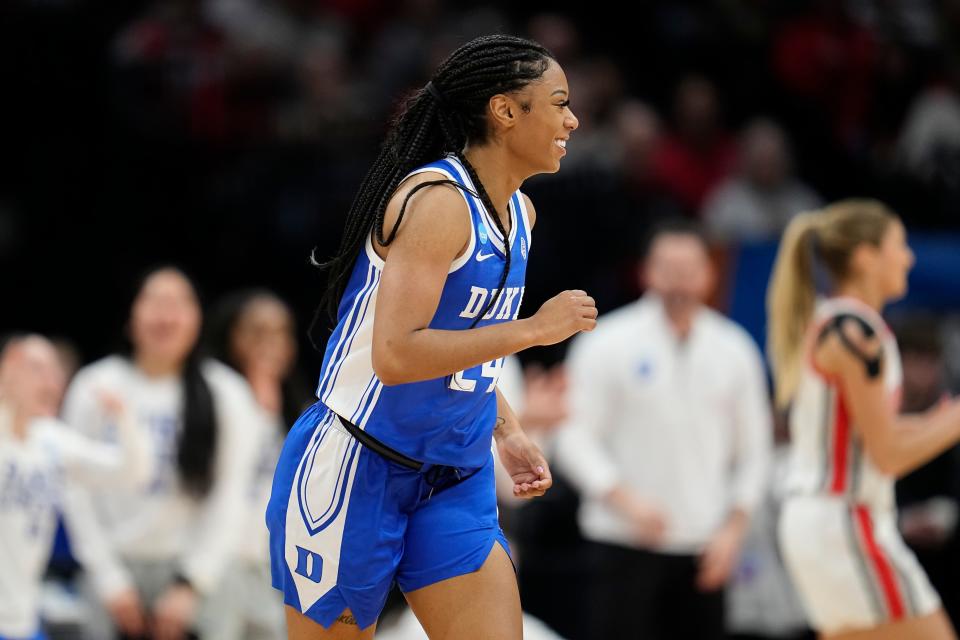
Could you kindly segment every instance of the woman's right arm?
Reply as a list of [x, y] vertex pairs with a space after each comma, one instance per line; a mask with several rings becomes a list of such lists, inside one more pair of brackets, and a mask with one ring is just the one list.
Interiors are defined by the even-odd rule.
[[[144, 633], [145, 625], [142, 609], [132, 576], [113, 546], [102, 523], [98, 520], [91, 497], [83, 487], [67, 485], [64, 494], [62, 507], [66, 528], [70, 537], [73, 550], [79, 562], [90, 575], [95, 590], [103, 602], [117, 626], [128, 635], [136, 637]], [[75, 377], [66, 394], [62, 413], [66, 423], [88, 437], [96, 437], [101, 430], [102, 408], [97, 400], [94, 383], [88, 372], [82, 372]]]
[[145, 486], [154, 473], [154, 463], [147, 430], [138, 424], [119, 398], [107, 391], [98, 390], [98, 402], [103, 418], [115, 426], [116, 443], [103, 442], [79, 433], [74, 429], [61, 427], [50, 433], [52, 446], [58, 451], [60, 463], [69, 481], [78, 483], [88, 488], [97, 488], [120, 484], [139, 489]]
[[854, 323], [845, 323], [842, 330], [862, 354], [855, 355], [835, 332], [825, 339], [815, 354], [817, 365], [827, 374], [837, 378], [851, 415], [852, 421], [862, 438], [868, 455], [881, 472], [899, 477], [921, 466], [960, 440], [960, 401], [952, 400], [922, 414], [897, 416], [892, 408], [882, 375], [870, 376], [861, 355], [878, 357], [882, 347], [877, 337], [863, 335], [863, 330]]
[[[441, 330], [428, 328], [437, 309], [450, 266], [467, 243], [472, 230], [463, 197], [451, 188], [429, 188], [414, 196], [396, 238], [389, 246], [377, 297], [373, 334], [373, 368], [383, 384], [392, 385], [443, 377], [533, 346], [559, 342], [580, 331], [593, 329], [597, 313], [593, 300], [582, 291], [566, 291], [547, 301], [535, 315], [529, 318], [466, 330]], [[389, 210], [386, 228], [391, 228]]]

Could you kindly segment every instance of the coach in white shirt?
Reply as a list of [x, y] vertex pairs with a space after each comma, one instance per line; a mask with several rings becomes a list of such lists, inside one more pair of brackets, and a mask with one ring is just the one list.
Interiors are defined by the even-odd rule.
[[571, 419], [558, 439], [558, 463], [583, 494], [579, 518], [582, 532], [591, 545], [596, 576], [591, 607], [595, 638], [723, 638], [724, 586], [735, 567], [750, 513], [764, 495], [771, 447], [771, 413], [761, 356], [748, 334], [735, 323], [704, 306], [714, 279], [706, 244], [697, 228], [685, 222], [673, 222], [659, 228], [652, 236], [641, 272], [648, 292], [641, 300], [601, 317], [595, 332], [580, 335], [573, 344], [567, 362], [570, 383]]

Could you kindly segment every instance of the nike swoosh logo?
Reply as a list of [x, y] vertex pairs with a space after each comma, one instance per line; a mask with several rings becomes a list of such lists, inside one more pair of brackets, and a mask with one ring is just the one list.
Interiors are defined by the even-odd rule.
[[488, 254], [479, 253], [476, 255], [476, 259], [479, 263], [485, 260], [494, 256], [496, 254], [492, 253]]

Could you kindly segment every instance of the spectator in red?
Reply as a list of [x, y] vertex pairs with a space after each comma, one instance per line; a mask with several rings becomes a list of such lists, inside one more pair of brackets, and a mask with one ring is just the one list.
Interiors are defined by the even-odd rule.
[[730, 174], [736, 159], [736, 146], [733, 138], [722, 126], [716, 92], [713, 84], [704, 77], [693, 75], [684, 79], [677, 89], [675, 101], [675, 128], [664, 137], [657, 152], [655, 160], [657, 178], [671, 195], [681, 202], [685, 209], [692, 214], [699, 211], [706, 195], [721, 181]]
[[873, 35], [864, 27], [853, 20], [845, 7], [845, 3], [820, 0], [814, 3], [812, 10], [787, 22], [776, 36], [773, 45], [773, 64], [775, 72], [783, 86], [793, 95], [803, 99], [827, 115], [835, 137], [845, 148], [854, 149], [862, 145], [862, 129], [871, 108], [872, 81], [877, 64], [877, 48]]
[[122, 111], [136, 131], [161, 137], [182, 136], [205, 141], [222, 141], [228, 134], [225, 38], [220, 30], [208, 22], [203, 13], [201, 3], [188, 0], [164, 0], [150, 6], [144, 14], [121, 32], [114, 45], [114, 61], [119, 72], [117, 89]]

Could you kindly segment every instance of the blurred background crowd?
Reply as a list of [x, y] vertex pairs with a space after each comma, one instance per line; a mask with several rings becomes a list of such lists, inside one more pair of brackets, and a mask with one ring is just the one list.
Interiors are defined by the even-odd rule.
[[[310, 397], [321, 359], [304, 334], [324, 283], [307, 258], [335, 252], [346, 210], [402, 96], [425, 83], [432, 69], [457, 46], [477, 35], [499, 31], [531, 36], [553, 51], [569, 78], [572, 108], [580, 120], [559, 174], [532, 178], [524, 187], [539, 211], [523, 316], [561, 289], [583, 288], [593, 295], [602, 314], [638, 299], [646, 285], [640, 269], [643, 241], [656, 223], [682, 217], [706, 230], [716, 280], [707, 297], [710, 306], [742, 326], [761, 349], [765, 330], [763, 300], [777, 241], [791, 216], [839, 198], [865, 195], [887, 203], [904, 218], [917, 259], [909, 296], [889, 310], [905, 355], [905, 410], [925, 410], [944, 393], [960, 391], [960, 81], [960, 3], [956, 0], [707, 0], [650, 0], [630, 5], [585, 3], [341, 0], [8, 0], [0, 6], [3, 166], [0, 172], [0, 331], [31, 331], [54, 337], [67, 375], [105, 356], [149, 347], [150, 332], [137, 333], [137, 308], [148, 291], [195, 307], [196, 327], [185, 334], [180, 360], [213, 356], [225, 361], [267, 418], [267, 440], [278, 438]], [[515, 542], [525, 608], [564, 638], [591, 638], [583, 608], [591, 582], [589, 557], [577, 517], [581, 486], [557, 464], [558, 485], [542, 501], [502, 507], [503, 526]], [[803, 637], [806, 624], [778, 563], [772, 533], [776, 514], [777, 452], [786, 437], [781, 417], [771, 414], [768, 477], [727, 583], [726, 627], [742, 637]], [[899, 484], [903, 532], [925, 565], [956, 625], [960, 613], [960, 560], [956, 524], [960, 492], [960, 461], [953, 450]], [[569, 427], [566, 344], [522, 353], [512, 377], [516, 402], [545, 441]], [[81, 627], [84, 593], [73, 592], [79, 571], [63, 538], [49, 575], [66, 583], [68, 591], [49, 590], [45, 599], [52, 636]], [[175, 263], [182, 271], [163, 271], [159, 286], [153, 266]], [[250, 454], [249, 481], [265, 464]]]

